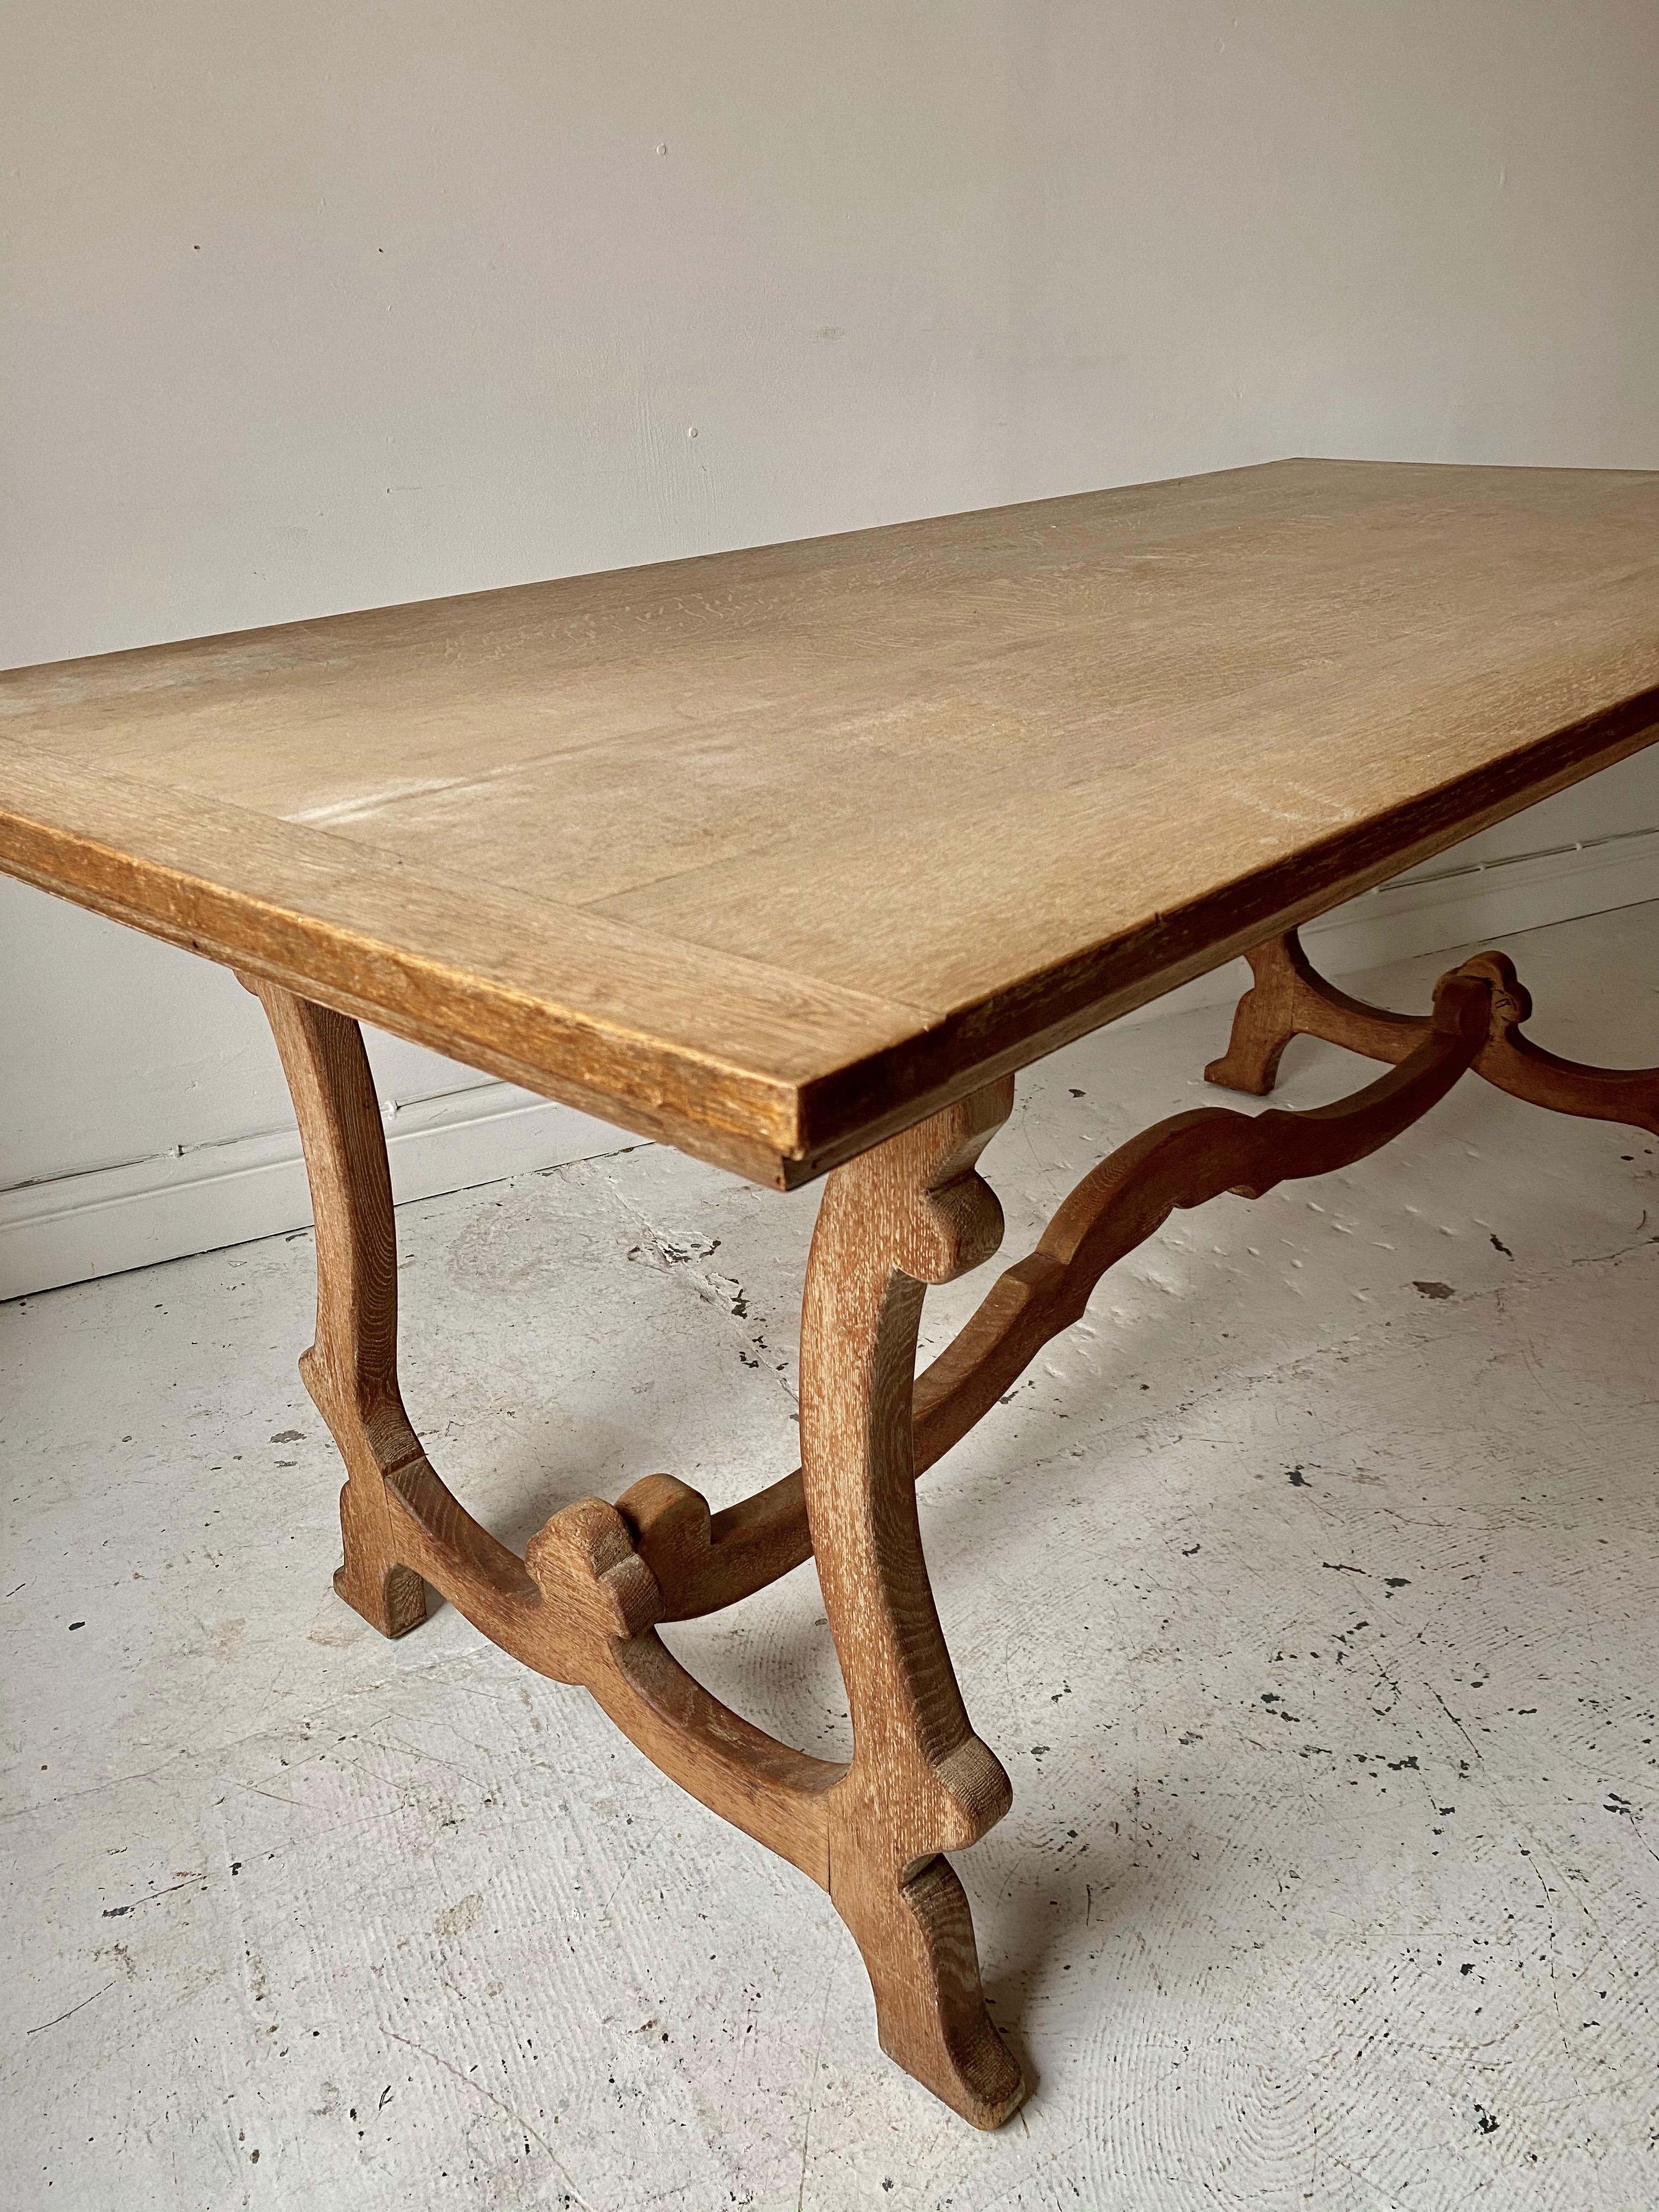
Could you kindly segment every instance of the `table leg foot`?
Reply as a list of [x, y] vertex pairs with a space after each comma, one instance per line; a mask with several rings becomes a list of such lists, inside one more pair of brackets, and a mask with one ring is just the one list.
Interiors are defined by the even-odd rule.
[[1029, 2091], [1021, 2069], [992, 2023], [985, 2003], [970, 1911], [960, 1881], [946, 1857], [936, 1856], [903, 1881], [837, 1875], [832, 1856], [832, 1899], [861, 1952], [872, 1989], [880, 2046], [896, 2063], [974, 2126], [988, 2130], [1000, 2127], [1024, 2102]]
[[1226, 1052], [1205, 1067], [1206, 1080], [1250, 1096], [1267, 1096], [1274, 1087], [1284, 1050], [1297, 1033], [1293, 1023], [1289, 1019], [1279, 975], [1261, 957], [1258, 948], [1248, 954], [1255, 980], [1237, 1001]]
[[339, 1493], [343, 1559], [331, 1577], [335, 1593], [381, 1635], [395, 1640], [421, 1625], [427, 1617], [426, 1587], [419, 1573], [387, 1555], [384, 1509], [364, 1510], [350, 1482]]

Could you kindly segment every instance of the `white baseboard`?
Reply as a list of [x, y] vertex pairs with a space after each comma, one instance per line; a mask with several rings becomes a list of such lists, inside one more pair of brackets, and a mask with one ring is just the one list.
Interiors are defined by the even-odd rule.
[[[308, 1225], [312, 1214], [296, 1131], [290, 1127], [0, 1192], [0, 1301]], [[1659, 897], [1659, 829], [1608, 836], [1578, 846], [1473, 866], [1416, 871], [1334, 911], [1304, 931], [1322, 970], [1336, 975]], [[501, 1083], [479, 1085], [388, 1112], [386, 1124], [395, 1196], [402, 1203], [617, 1151], [637, 1140], [612, 1127]], [[1249, 979], [1242, 962], [1232, 962], [1123, 1018], [1129, 1024], [1233, 1000]]]
[[[312, 1209], [297, 1132], [290, 1127], [0, 1192], [0, 1301], [310, 1225]], [[402, 1203], [610, 1152], [640, 1140], [611, 1126], [501, 1082], [482, 1081], [478, 1085], [388, 1111], [383, 1115], [395, 1199]]]

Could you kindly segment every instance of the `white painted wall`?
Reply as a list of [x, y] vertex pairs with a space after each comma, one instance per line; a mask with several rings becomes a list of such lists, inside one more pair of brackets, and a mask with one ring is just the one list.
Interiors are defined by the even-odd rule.
[[[6, 15], [0, 58], [0, 662], [13, 664], [1294, 453], [1659, 467], [1659, 11], [1651, 0], [971, 0], [680, 5], [643, 0], [252, 5], [252, 0], [22, 0]], [[305, 1218], [285, 1097], [256, 1010], [223, 973], [8, 884], [0, 907], [0, 1294]], [[1488, 859], [1604, 836], [1589, 865], [1527, 861], [1462, 885], [1385, 895], [1340, 941], [1365, 953], [1659, 893], [1659, 761], [1633, 763], [1480, 841]], [[376, 1043], [402, 1188], [431, 1188], [621, 1141], [588, 1121], [477, 1080], [410, 1047]]]

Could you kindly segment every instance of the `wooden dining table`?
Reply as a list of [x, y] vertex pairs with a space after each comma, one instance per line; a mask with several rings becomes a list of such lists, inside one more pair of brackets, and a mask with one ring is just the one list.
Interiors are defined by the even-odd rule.
[[[1417, 1015], [1364, 1006], [1315, 973], [1297, 924], [1659, 738], [1659, 473], [1293, 460], [20, 669], [0, 676], [0, 869], [234, 969], [264, 1004], [291, 1089], [315, 1206], [318, 1321], [301, 1370], [344, 1461], [339, 1596], [386, 1637], [417, 1628], [432, 1585], [499, 1646], [553, 1681], [582, 1686], [659, 1769], [826, 1890], [864, 1956], [884, 2049], [975, 2125], [1000, 2124], [1027, 2087], [986, 2011], [967, 1897], [951, 1862], [1008, 1810], [1009, 1778], [970, 1723], [928, 1585], [915, 1479], [986, 1414], [1048, 1340], [1080, 1316], [1101, 1274], [1180, 1208], [1346, 1167], [1406, 1128], [1468, 1073], [1550, 1109], [1659, 1129], [1659, 1071], [1582, 1067], [1529, 1042], [1526, 989], [1501, 953], [1465, 959]], [[467, 1513], [427, 1459], [398, 1390], [394, 1212], [362, 1020], [780, 1190], [826, 1176], [803, 1286], [799, 1466], [722, 1510], [666, 1472], [556, 1510], [520, 1557]], [[923, 1294], [991, 1258], [1003, 1222], [977, 1163], [1024, 1067], [1243, 951], [1255, 971], [1212, 1082], [1262, 1095], [1291, 1036], [1324, 1036], [1388, 1065], [1358, 1094], [1308, 1113], [1206, 1106], [1152, 1127], [1094, 1167], [933, 1364], [915, 1373]], [[671, 1653], [659, 1629], [737, 1601], [811, 1558], [848, 1696], [851, 1758], [809, 1757], [714, 1698]]]

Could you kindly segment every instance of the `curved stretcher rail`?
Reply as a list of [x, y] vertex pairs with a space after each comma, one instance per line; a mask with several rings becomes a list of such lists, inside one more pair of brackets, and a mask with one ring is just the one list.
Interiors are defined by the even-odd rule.
[[[915, 1382], [915, 1467], [920, 1474], [971, 1430], [1051, 1338], [1079, 1320], [1103, 1273], [1158, 1230], [1174, 1210], [1193, 1208], [1228, 1190], [1256, 1198], [1285, 1179], [1332, 1172], [1381, 1148], [1436, 1104], [1476, 1060], [1488, 1036], [1494, 986], [1487, 972], [1462, 969], [1441, 979], [1432, 1018], [1413, 1027], [1419, 1040], [1397, 1068], [1347, 1099], [1308, 1112], [1273, 1109], [1253, 1117], [1223, 1107], [1194, 1109], [1164, 1121], [1120, 1147], [1086, 1176], [1062, 1205], [1033, 1252], [1003, 1273], [963, 1329]], [[701, 1494], [670, 1475], [650, 1475], [617, 1501], [664, 1595], [665, 1620], [694, 1618], [723, 1607], [764, 1586], [812, 1555], [800, 1469], [713, 1516]]]

